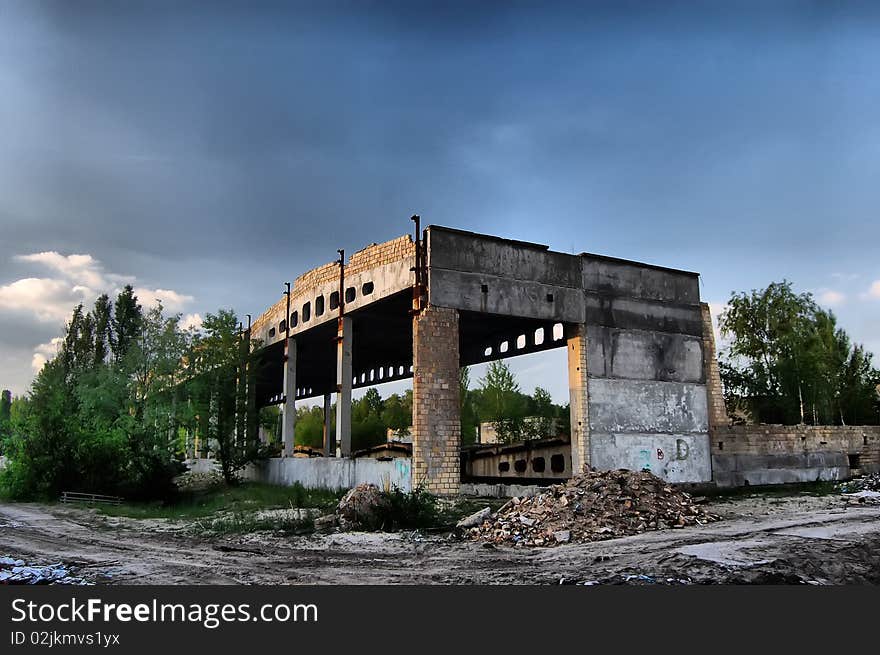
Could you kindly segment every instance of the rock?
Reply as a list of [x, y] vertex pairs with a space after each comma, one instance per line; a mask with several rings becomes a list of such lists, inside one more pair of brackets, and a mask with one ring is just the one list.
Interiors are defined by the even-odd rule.
[[376, 529], [380, 527], [383, 510], [388, 509], [388, 502], [376, 485], [363, 483], [348, 491], [338, 504], [336, 512], [340, 526], [346, 529]]
[[315, 529], [321, 531], [330, 531], [338, 525], [338, 520], [336, 514], [329, 514], [315, 519], [314, 522]]
[[571, 539], [571, 530], [562, 530], [554, 532], [554, 537], [557, 543], [568, 543]]
[[457, 523], [456, 527], [463, 529], [469, 528], [481, 525], [485, 521], [489, 520], [492, 514], [491, 507], [486, 507], [462, 519]]

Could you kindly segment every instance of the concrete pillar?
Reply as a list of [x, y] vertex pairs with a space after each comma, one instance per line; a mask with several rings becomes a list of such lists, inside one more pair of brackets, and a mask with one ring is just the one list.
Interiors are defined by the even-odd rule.
[[336, 441], [340, 448], [343, 458], [351, 455], [351, 399], [353, 375], [352, 370], [352, 320], [348, 317], [343, 317], [339, 323], [337, 338], [337, 398], [336, 421]]
[[460, 492], [460, 460], [461, 428], [459, 386], [459, 315], [456, 309], [429, 306], [413, 319], [413, 437], [412, 486], [425, 485], [426, 490], [437, 495], [453, 496]]
[[284, 379], [283, 383], [284, 403], [282, 409], [282, 432], [283, 456], [289, 457], [294, 455], [296, 413], [295, 409], [296, 389], [296, 358], [297, 354], [296, 343], [293, 338], [288, 338], [284, 366]]
[[584, 467], [590, 465], [589, 393], [588, 385], [586, 324], [578, 324], [567, 328], [568, 373], [570, 400], [570, 416], [572, 471], [574, 475], [582, 472]]
[[325, 457], [329, 457], [335, 454], [335, 443], [334, 436], [331, 432], [331, 393], [324, 394], [323, 413], [323, 453]]

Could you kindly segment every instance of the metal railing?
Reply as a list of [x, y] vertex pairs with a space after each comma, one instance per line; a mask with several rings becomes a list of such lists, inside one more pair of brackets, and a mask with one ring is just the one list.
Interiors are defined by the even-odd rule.
[[122, 504], [123, 498], [116, 496], [98, 494], [74, 492], [64, 491], [60, 500], [63, 503], [109, 504], [116, 505]]

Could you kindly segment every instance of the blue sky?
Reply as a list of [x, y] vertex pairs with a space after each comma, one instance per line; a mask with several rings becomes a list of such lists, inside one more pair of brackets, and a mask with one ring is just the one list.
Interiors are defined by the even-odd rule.
[[[548, 244], [555, 250], [596, 252], [701, 272], [703, 298], [719, 309], [731, 293], [786, 278], [833, 309], [848, 333], [880, 355], [880, 183], [880, 14], [873, 3], [776, 2], [598, 3], [467, 3], [53, 2], [0, 0], [0, 385], [23, 393], [75, 302], [132, 281], [144, 300], [157, 297], [192, 320], [222, 306], [257, 315], [277, 298], [283, 281], [334, 257], [339, 246], [349, 251], [408, 232], [410, 214], [420, 213], [424, 221]], [[513, 360], [526, 388], [540, 383], [565, 400], [564, 354]]]

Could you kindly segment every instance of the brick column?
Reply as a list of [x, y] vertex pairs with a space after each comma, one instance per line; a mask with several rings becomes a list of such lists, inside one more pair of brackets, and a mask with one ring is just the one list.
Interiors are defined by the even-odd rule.
[[701, 302], [703, 341], [703, 362], [706, 384], [708, 407], [708, 417], [710, 433], [714, 432], [716, 427], [729, 425], [730, 423], [724, 400], [715, 345], [714, 333], [709, 305]]
[[567, 328], [568, 371], [570, 402], [571, 459], [573, 476], [582, 473], [584, 466], [590, 466], [590, 438], [587, 357], [586, 324], [578, 324]]
[[429, 306], [413, 319], [413, 431], [412, 482], [414, 487], [423, 484], [430, 493], [447, 496], [460, 493], [460, 449], [461, 437], [459, 383], [459, 315], [456, 309]]

